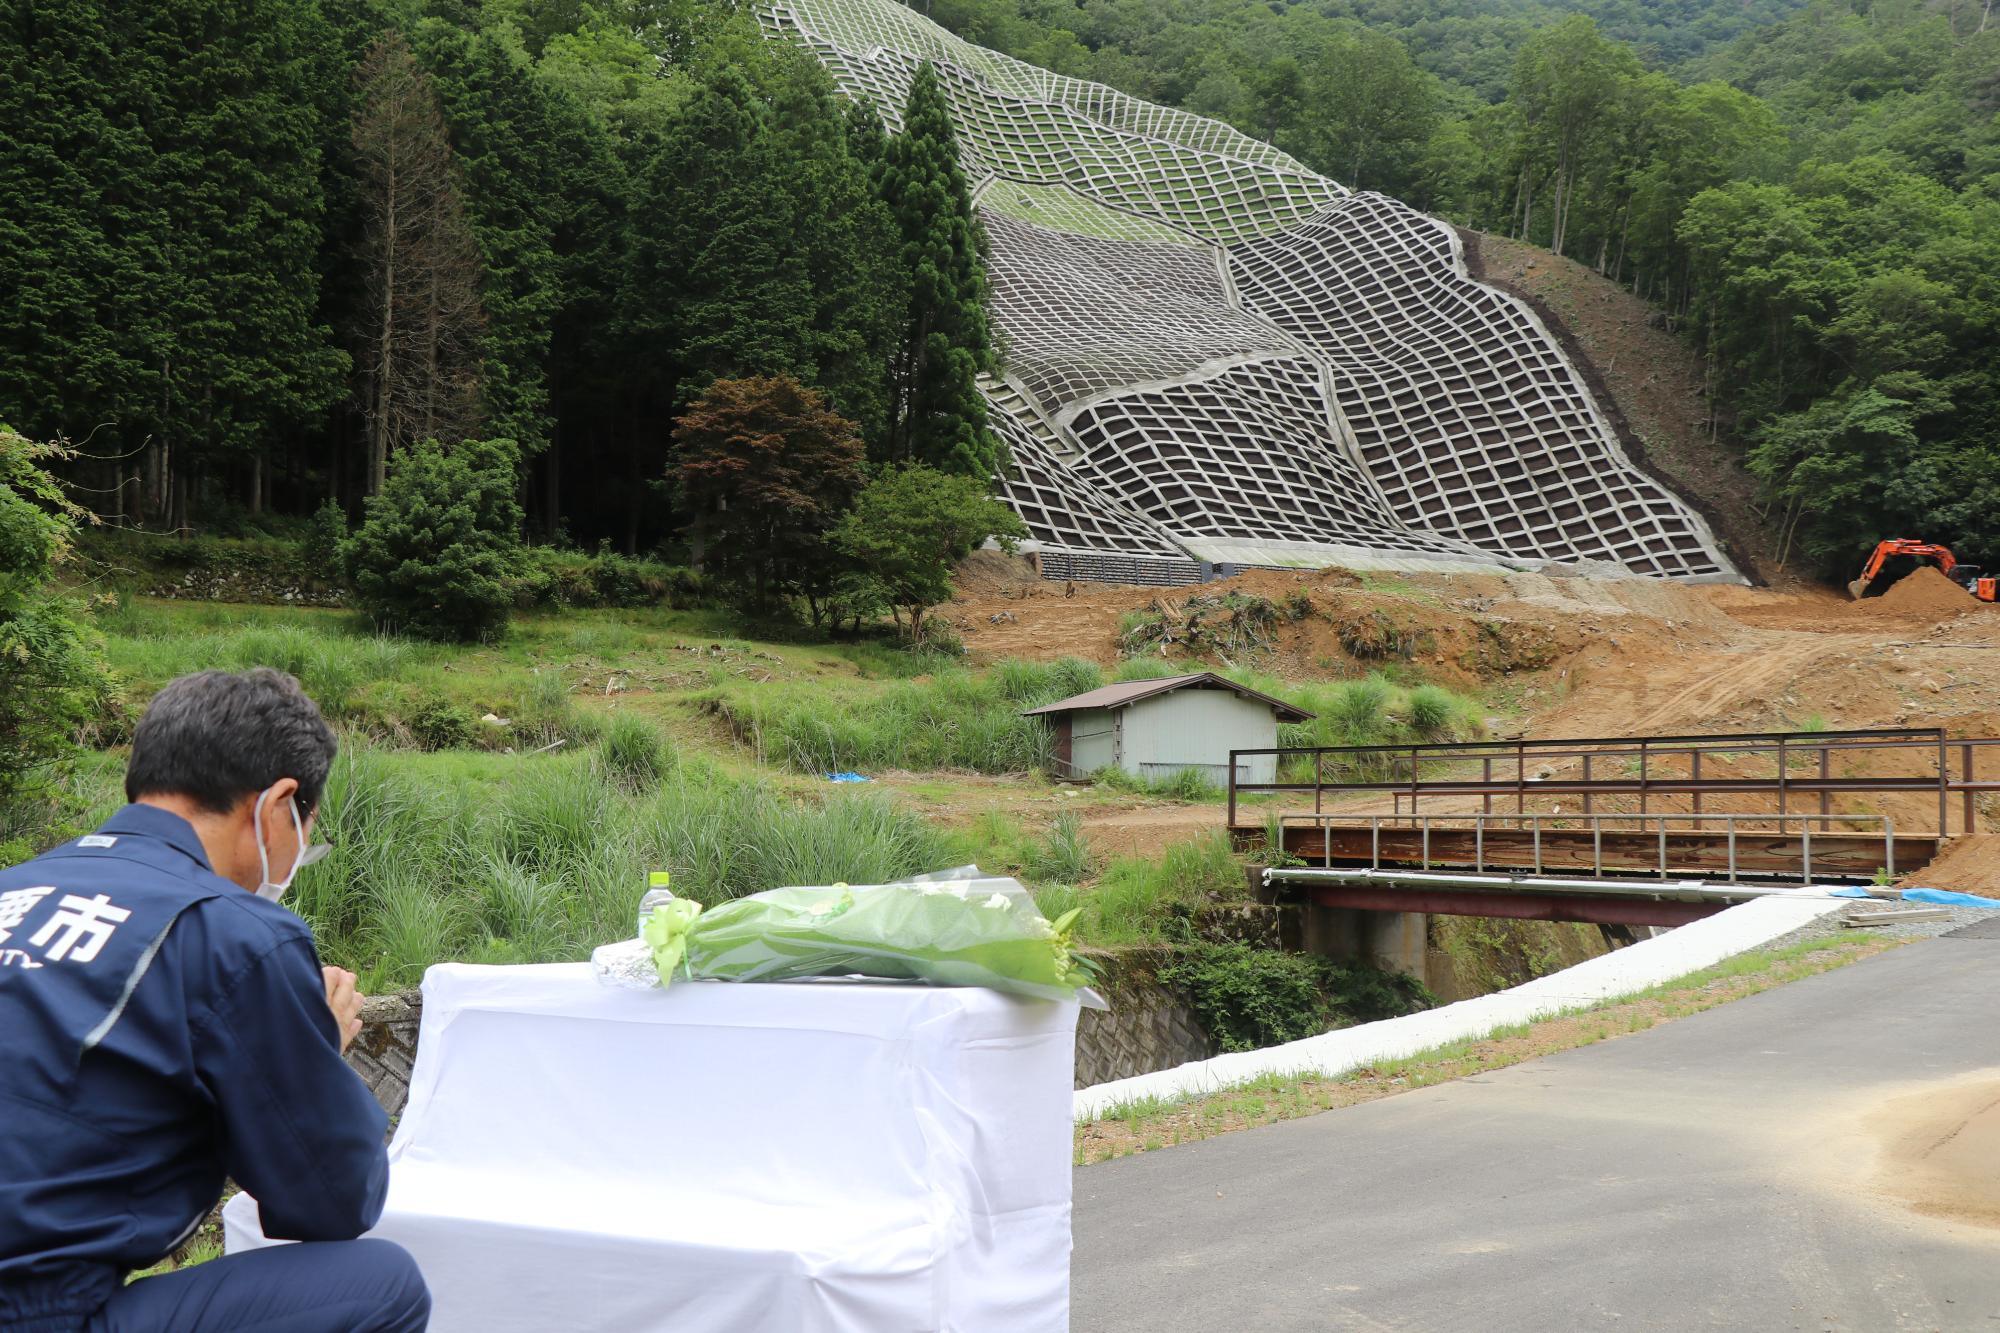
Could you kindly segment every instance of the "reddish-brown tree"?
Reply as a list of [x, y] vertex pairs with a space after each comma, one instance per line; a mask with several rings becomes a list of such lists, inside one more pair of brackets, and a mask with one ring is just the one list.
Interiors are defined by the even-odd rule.
[[360, 93], [351, 135], [359, 166], [364, 228], [360, 249], [366, 290], [363, 320], [355, 339], [368, 424], [368, 489], [371, 494], [382, 488], [390, 452], [419, 439], [461, 440], [476, 435], [481, 422], [479, 337], [484, 325], [479, 254], [454, 174], [451, 145], [436, 92], [402, 36], [390, 31], [373, 45], [355, 74]]
[[758, 608], [767, 608], [785, 596], [805, 597], [815, 619], [840, 570], [840, 560], [829, 542], [829, 532], [850, 509], [863, 484], [864, 445], [856, 425], [829, 409], [820, 395], [788, 376], [716, 380], [682, 415], [673, 431], [679, 457], [669, 473], [688, 521], [696, 563], [717, 578], [741, 588]]

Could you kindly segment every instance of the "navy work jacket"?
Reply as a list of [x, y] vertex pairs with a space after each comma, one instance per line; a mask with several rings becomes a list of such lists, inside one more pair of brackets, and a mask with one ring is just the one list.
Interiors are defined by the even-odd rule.
[[345, 1065], [309, 928], [293, 913], [217, 876], [189, 822], [160, 808], [134, 804], [88, 835], [0, 873], [0, 1329], [71, 1329], [101, 1306], [130, 1270], [154, 1264], [183, 1242], [218, 1200], [226, 1174], [259, 1199], [263, 1229], [275, 1239], [340, 1240], [356, 1237], [378, 1221], [386, 1188], [385, 1115], [362, 1080]]

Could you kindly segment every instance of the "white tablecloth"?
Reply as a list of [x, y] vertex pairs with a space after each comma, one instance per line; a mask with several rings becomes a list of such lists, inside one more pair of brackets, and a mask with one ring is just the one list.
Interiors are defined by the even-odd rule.
[[[417, 1258], [434, 1292], [436, 1330], [751, 1330], [876, 1333], [898, 1330], [1059, 1330], [1067, 1328], [1074, 1005], [1017, 1000], [990, 991], [838, 982], [785, 985], [678, 983], [664, 993], [601, 986], [585, 964], [486, 968], [453, 964], [430, 969], [410, 1098], [392, 1144], [390, 1197], [375, 1235], [401, 1243]], [[261, 1245], [253, 1201], [241, 1195], [224, 1210], [229, 1251]]]

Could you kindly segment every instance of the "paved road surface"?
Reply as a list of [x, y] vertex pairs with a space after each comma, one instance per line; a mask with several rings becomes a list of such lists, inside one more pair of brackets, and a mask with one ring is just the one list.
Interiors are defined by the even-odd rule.
[[1893, 1083], [1947, 1079], [2000, 1064], [2000, 938], [1937, 938], [1634, 1035], [1382, 1101], [1080, 1169], [1076, 1176], [1074, 1327], [1078, 1333], [1253, 1330], [1942, 1329], [2000, 1333], [2000, 1232], [1921, 1219], [1870, 1189], [1872, 1172], [1844, 1130]]

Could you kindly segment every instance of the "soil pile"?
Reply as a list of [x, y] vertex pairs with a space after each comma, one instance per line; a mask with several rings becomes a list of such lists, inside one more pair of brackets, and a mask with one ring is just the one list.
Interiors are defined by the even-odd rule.
[[1965, 589], [1951, 580], [1933, 566], [1923, 566], [1893, 584], [1881, 597], [1868, 599], [1862, 605], [1880, 613], [1940, 619], [1957, 615], [1973, 608], [1976, 604]]
[[1932, 888], [2000, 898], [2000, 835], [1978, 834], [1954, 839], [1940, 856], [1927, 867], [1900, 880], [1898, 888]]
[[1896, 1098], [1871, 1117], [1868, 1125], [1881, 1147], [1876, 1185], [1917, 1213], [1947, 1221], [2000, 1228], [2000, 1079], [1987, 1078]]

